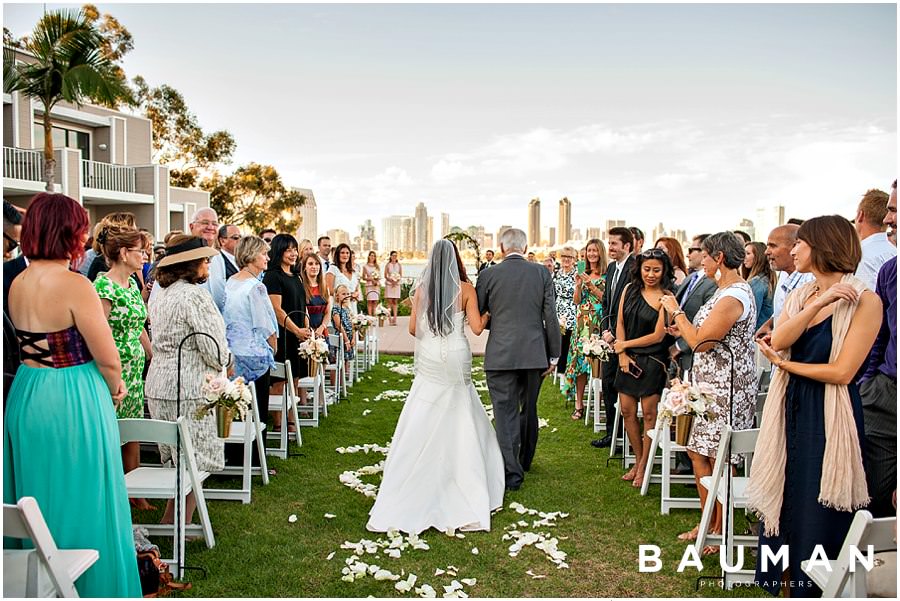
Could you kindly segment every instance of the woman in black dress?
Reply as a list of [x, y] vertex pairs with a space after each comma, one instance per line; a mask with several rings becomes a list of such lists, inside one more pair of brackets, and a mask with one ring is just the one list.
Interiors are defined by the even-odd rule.
[[[666, 382], [668, 350], [673, 338], [666, 333], [665, 313], [659, 301], [665, 295], [673, 295], [674, 272], [670, 259], [663, 250], [653, 248], [636, 256], [633, 279], [624, 289], [618, 310], [617, 325], [618, 338], [613, 345], [618, 358], [619, 368], [615, 378], [625, 429], [638, 462], [622, 478], [636, 487], [641, 486], [650, 446], [647, 432], [655, 428], [657, 405]], [[642, 436], [637, 416], [637, 401], [640, 400], [643, 413], [644, 432]]]
[[[296, 380], [307, 376], [307, 366], [305, 361], [301, 361], [298, 352], [299, 343], [312, 335], [307, 323], [305, 292], [299, 276], [295, 270], [298, 252], [298, 244], [293, 236], [286, 234], [278, 234], [272, 240], [269, 253], [269, 267], [265, 273], [263, 281], [274, 309], [279, 327], [277, 351], [275, 355], [276, 361], [284, 363], [286, 356], [290, 362], [293, 376]], [[273, 385], [272, 392], [277, 395], [282, 394], [284, 383], [279, 382]], [[301, 402], [305, 401], [306, 390], [299, 390]], [[276, 428], [280, 421], [280, 416], [276, 416]], [[288, 427], [293, 431], [294, 423]]]

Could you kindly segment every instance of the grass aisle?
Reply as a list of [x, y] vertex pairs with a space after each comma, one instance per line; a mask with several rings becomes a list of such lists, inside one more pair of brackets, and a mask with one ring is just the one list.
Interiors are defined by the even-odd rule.
[[[724, 592], [713, 586], [694, 593], [695, 570], [679, 574], [675, 571], [685, 547], [675, 537], [700, 520], [697, 511], [676, 511], [667, 517], [659, 515], [658, 485], [652, 487], [647, 498], [618, 478], [623, 473], [617, 462], [605, 465], [608, 454], [589, 447], [592, 429], [571, 420], [563, 399], [549, 379], [542, 389], [538, 412], [549, 424], [540, 430], [536, 458], [520, 492], [507, 492], [503, 509], [493, 517], [492, 532], [466, 533], [462, 539], [429, 530], [421, 535], [431, 550], [405, 549], [398, 560], [380, 553], [359, 558], [397, 574], [417, 574], [416, 588], [429, 583], [440, 598], [451, 581], [474, 578], [477, 584], [463, 587], [467, 595], [480, 597], [719, 596]], [[389, 370], [387, 362], [411, 363], [410, 358], [385, 356], [351, 391], [350, 398], [330, 407], [319, 428], [303, 428], [302, 455], [283, 460], [268, 459], [277, 473], [266, 488], [255, 479], [252, 504], [218, 501], [208, 503], [217, 543], [210, 551], [200, 542], [188, 543], [187, 564], [207, 568], [208, 578], [187, 572], [194, 588], [185, 595], [209, 597], [414, 597], [415, 592], [399, 593], [391, 580], [378, 581], [371, 574], [354, 582], [341, 581], [341, 570], [353, 551], [340, 549], [342, 543], [386, 537], [365, 531], [368, 512], [374, 500], [344, 486], [338, 479], [342, 472], [376, 464], [384, 458], [380, 453], [339, 454], [335, 448], [371, 443], [385, 445], [391, 437], [403, 402], [374, 399], [385, 390], [407, 391], [412, 379]], [[508, 507], [512, 501], [542, 512], [567, 512], [569, 517], [556, 519], [556, 527], [520, 528], [524, 531], [546, 532], [559, 539], [558, 548], [567, 554], [568, 569], [557, 569], [544, 552], [530, 545], [513, 558], [507, 552], [513, 541], [502, 540], [506, 527], [524, 519], [531, 522], [539, 516], [520, 515]], [[662, 549], [663, 571], [653, 574], [638, 573], [638, 544], [658, 544]], [[718, 559], [706, 559], [706, 574], [717, 574]], [[455, 565], [458, 574], [434, 576], [436, 569], [445, 569]], [[363, 476], [364, 482], [380, 483], [380, 475]], [[480, 390], [483, 402], [490, 403], [486, 390]], [[215, 478], [217, 485], [235, 481]], [[476, 385], [485, 374], [476, 372]], [[528, 572], [546, 577], [534, 579]], [[289, 523], [291, 513], [299, 518]]]

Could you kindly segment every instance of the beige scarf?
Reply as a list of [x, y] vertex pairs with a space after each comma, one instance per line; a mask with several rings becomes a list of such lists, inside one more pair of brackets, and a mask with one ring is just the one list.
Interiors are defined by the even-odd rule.
[[[858, 437], [847, 385], [826, 384], [824, 393], [825, 433], [826, 437], [818, 502], [825, 506], [843, 511], [852, 511], [868, 504], [869, 498]], [[765, 535], [772, 536], [779, 534], [779, 522], [784, 494], [786, 454], [785, 398], [789, 373], [777, 368], [773, 373], [763, 412], [762, 421], [754, 455], [748, 488], [749, 506], [765, 521]], [[835, 306], [832, 323], [832, 345], [828, 363], [834, 363], [840, 351], [857, 305], [845, 301], [838, 301]], [[813, 291], [816, 282], [809, 282], [791, 293], [785, 301], [784, 310], [790, 318], [800, 312], [802, 303]], [[867, 286], [853, 275], [847, 274], [840, 281], [852, 285], [861, 295]], [[790, 358], [790, 348], [779, 355], [786, 360]]]

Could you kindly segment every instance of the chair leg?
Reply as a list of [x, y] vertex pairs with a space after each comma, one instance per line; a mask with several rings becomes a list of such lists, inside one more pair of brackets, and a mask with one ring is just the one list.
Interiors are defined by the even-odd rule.
[[[617, 449], [619, 425], [621, 421], [621, 408], [618, 399], [615, 404], [616, 410], [612, 428], [611, 437], [610, 452], [609, 456], [610, 458], [614, 457]], [[623, 452], [624, 454], [624, 447]]]
[[669, 433], [669, 427], [665, 427], [660, 434], [661, 439], [659, 442], [662, 448], [661, 475], [661, 507], [660, 512], [663, 516], [669, 514], [668, 500], [670, 496], [671, 486], [671, 455]]
[[256, 444], [259, 457], [261, 474], [263, 485], [269, 485], [269, 476], [268, 472], [264, 438], [265, 434], [263, 430], [255, 423], [257, 435], [256, 436]]
[[654, 436], [652, 438], [648, 455], [648, 459], [641, 488], [641, 496], [646, 496], [648, 491], [651, 478], [654, 461], [659, 444], [659, 439], [666, 431], [656, 427]]
[[245, 425], [245, 434], [243, 459], [242, 482], [242, 503], [247, 504], [251, 502], [252, 490], [252, 452], [253, 444], [250, 438], [251, 428], [256, 428], [255, 423], [250, 419]]

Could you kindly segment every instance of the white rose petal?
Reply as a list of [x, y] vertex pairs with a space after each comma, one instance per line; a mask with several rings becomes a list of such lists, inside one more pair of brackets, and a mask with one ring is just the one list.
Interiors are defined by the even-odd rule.
[[326, 513], [324, 514], [324, 518], [328, 519], [332, 519], [336, 517], [336, 514]]
[[462, 583], [468, 586], [473, 586], [476, 584], [477, 580], [473, 578], [465, 578], [460, 580]]
[[296, 515], [295, 514], [291, 514], [288, 518], [288, 522], [290, 523], [294, 523], [297, 522], [298, 519]]
[[435, 571], [434, 576], [439, 576], [445, 574], [445, 570], [438, 568]]
[[416, 594], [424, 598], [436, 598], [436, 592], [434, 588], [427, 584], [423, 584], [423, 586], [415, 589]]
[[362, 412], [363, 417], [364, 416], [366, 416], [372, 412], [370, 409], [367, 409]]
[[477, 547], [473, 547], [470, 552], [474, 555], [478, 555], [479, 553], [479, 551]]
[[331, 552], [325, 559], [330, 561], [335, 556], [335, 552]]

